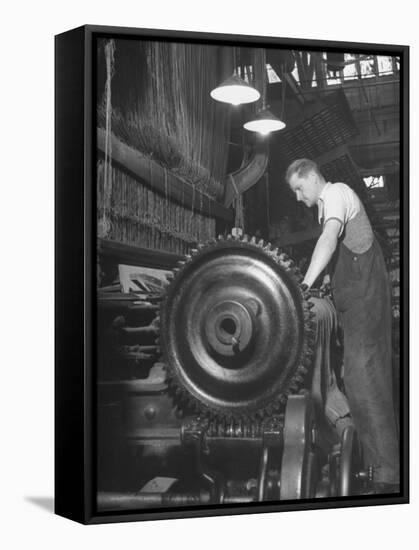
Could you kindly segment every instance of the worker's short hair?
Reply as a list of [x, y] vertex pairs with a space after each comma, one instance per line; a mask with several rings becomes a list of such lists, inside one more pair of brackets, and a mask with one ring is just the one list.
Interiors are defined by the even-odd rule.
[[317, 174], [322, 177], [322, 175], [318, 166], [315, 162], [309, 159], [304, 158], [298, 159], [291, 163], [288, 168], [286, 172], [285, 179], [289, 185], [291, 177], [295, 174], [299, 177], [305, 177], [308, 173], [313, 171]]

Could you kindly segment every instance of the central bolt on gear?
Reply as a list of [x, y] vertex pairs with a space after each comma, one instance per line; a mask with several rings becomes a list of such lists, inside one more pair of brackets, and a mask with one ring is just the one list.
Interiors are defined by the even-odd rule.
[[248, 237], [234, 238], [229, 235], [199, 246], [174, 270], [172, 282], [168, 286], [160, 310], [160, 342], [170, 388], [178, 405], [189, 408], [201, 415], [229, 422], [236, 420], [257, 419], [280, 412], [289, 394], [298, 390], [311, 363], [314, 339], [314, 326], [308, 293], [300, 285], [302, 277], [292, 260], [263, 241]]

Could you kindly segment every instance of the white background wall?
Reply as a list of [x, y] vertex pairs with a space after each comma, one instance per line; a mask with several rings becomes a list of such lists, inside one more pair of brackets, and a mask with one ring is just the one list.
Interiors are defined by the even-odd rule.
[[[0, 437], [0, 543], [3, 548], [104, 548], [220, 548], [323, 548], [327, 546], [342, 549], [416, 547], [418, 537], [418, 424], [417, 345], [412, 337], [411, 383], [412, 403], [412, 505], [214, 518], [84, 527], [51, 514], [53, 487], [53, 90], [53, 35], [85, 23], [110, 25], [369, 42], [411, 44], [412, 146], [411, 203], [418, 205], [417, 158], [418, 35], [413, 2], [352, 1], [345, 3], [327, 0], [315, 2], [309, 0], [264, 2], [213, 0], [207, 2], [102, 0], [59, 2], [14, 0], [3, 3], [1, 11], [0, 101], [1, 179], [0, 207], [1, 263], [0, 320], [1, 324]], [[415, 268], [412, 274], [412, 319], [417, 317], [416, 282], [419, 273]], [[412, 266], [416, 267], [415, 235], [418, 223], [412, 219]]]

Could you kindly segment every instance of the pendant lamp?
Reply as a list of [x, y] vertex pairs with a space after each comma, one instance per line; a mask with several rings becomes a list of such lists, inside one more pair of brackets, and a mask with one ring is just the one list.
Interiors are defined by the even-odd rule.
[[240, 48], [232, 47], [231, 52], [233, 57], [232, 62], [234, 69], [233, 74], [225, 80], [216, 88], [211, 91], [210, 94], [212, 98], [218, 101], [235, 105], [251, 103], [257, 101], [260, 97], [260, 92], [244, 80], [240, 71], [242, 71], [242, 65], [240, 59]]
[[[266, 105], [267, 91], [267, 85], [268, 81], [266, 63], [266, 50], [262, 49], [260, 53], [259, 63], [255, 62], [255, 66], [259, 71], [261, 81], [262, 95], [262, 105], [250, 121], [246, 122], [243, 126], [246, 130], [259, 133], [262, 135], [267, 135], [272, 132], [278, 131], [284, 128], [286, 124], [271, 112], [268, 105]], [[283, 111], [285, 96], [285, 87], [283, 84], [282, 91], [282, 109]], [[284, 82], [283, 75], [281, 73], [281, 81]]]
[[246, 82], [242, 78], [235, 74], [234, 74], [228, 78], [217, 87], [210, 92], [211, 97], [216, 100], [222, 102], [229, 103], [233, 105], [237, 105], [249, 103], [256, 101], [260, 98], [260, 93]]
[[244, 124], [244, 128], [250, 131], [257, 132], [263, 135], [266, 135], [272, 132], [280, 130], [284, 128], [287, 125], [277, 117], [267, 108], [263, 108], [258, 111], [254, 118]]

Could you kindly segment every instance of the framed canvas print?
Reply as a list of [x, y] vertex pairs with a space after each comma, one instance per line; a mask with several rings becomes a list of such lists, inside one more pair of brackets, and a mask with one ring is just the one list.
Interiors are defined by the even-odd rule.
[[405, 503], [408, 499], [408, 46], [398, 46], [86, 26], [56, 36], [56, 513], [84, 523], [92, 523], [290, 510]]

